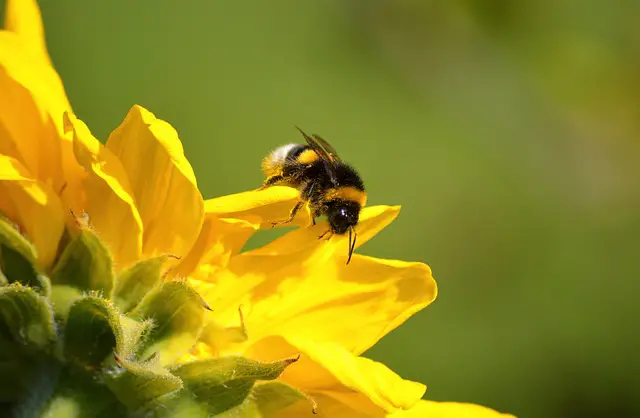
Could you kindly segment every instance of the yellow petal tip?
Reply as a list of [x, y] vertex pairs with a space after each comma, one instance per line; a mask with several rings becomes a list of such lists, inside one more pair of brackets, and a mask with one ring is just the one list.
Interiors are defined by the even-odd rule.
[[134, 104], [131, 108], [129, 112], [130, 115], [134, 115], [144, 122], [145, 124], [149, 125], [158, 119], [157, 118], [154, 113], [150, 111], [144, 107], [138, 104]]

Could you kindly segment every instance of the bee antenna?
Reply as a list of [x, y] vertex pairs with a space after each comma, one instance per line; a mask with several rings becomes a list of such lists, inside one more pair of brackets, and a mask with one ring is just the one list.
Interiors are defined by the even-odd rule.
[[[354, 251], [357, 238], [357, 233], [354, 227], [350, 227], [349, 232], [349, 248], [348, 259], [346, 264], [350, 264], [349, 263], [352, 257]], [[353, 235], [353, 240], [352, 237], [352, 233]]]

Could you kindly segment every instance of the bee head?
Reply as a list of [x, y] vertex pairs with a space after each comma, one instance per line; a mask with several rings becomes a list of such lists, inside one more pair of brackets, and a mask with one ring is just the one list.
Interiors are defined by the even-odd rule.
[[341, 200], [334, 200], [327, 203], [328, 208], [326, 212], [329, 225], [333, 233], [340, 235], [345, 234], [349, 229], [357, 224], [359, 219], [360, 205], [356, 202]]

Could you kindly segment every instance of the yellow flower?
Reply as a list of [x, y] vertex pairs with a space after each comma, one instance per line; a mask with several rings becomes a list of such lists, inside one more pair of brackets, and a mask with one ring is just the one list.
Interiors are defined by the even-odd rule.
[[[34, 0], [8, 0], [4, 29], [0, 36], [0, 212], [15, 223], [36, 248], [41, 269], [51, 270], [64, 243], [64, 231], [76, 228], [74, 213], [85, 212], [93, 229], [109, 247], [119, 272], [138, 261], [165, 254], [175, 255], [167, 275], [171, 278], [186, 278], [214, 310], [207, 314], [207, 325], [192, 349], [162, 352], [161, 364], [238, 354], [255, 360], [270, 361], [300, 355], [299, 360], [285, 370], [278, 380], [307, 394], [316, 404], [319, 415], [329, 417], [485, 417], [501, 415], [482, 406], [422, 401], [426, 386], [403, 379], [382, 364], [359, 356], [368, 348], [435, 299], [438, 288], [426, 264], [355, 255], [348, 267], [345, 263], [347, 245], [339, 235], [328, 241], [316, 239], [326, 225], [297, 229], [254, 251], [241, 252], [246, 241], [257, 231], [286, 216], [298, 196], [297, 191], [281, 186], [203, 201], [193, 173], [175, 129], [140, 106], [133, 106], [119, 127], [113, 131], [103, 146], [73, 113], [60, 80], [47, 54], [39, 11]], [[365, 207], [358, 228], [358, 245], [362, 245], [395, 219], [399, 212], [398, 206]], [[310, 403], [298, 402], [277, 414], [284, 417], [312, 416]], [[299, 225], [307, 225], [308, 211], [294, 222]]]

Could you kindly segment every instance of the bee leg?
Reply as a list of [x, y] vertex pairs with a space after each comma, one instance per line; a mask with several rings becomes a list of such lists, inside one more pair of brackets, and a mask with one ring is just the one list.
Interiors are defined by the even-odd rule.
[[318, 237], [318, 239], [322, 239], [328, 234], [329, 234], [327, 238], [325, 238], [325, 240], [329, 240], [333, 235], [333, 232], [330, 230], [328, 230], [323, 233], [323, 234]]
[[309, 223], [308, 227], [311, 227], [316, 225], [316, 218], [319, 216], [316, 209], [311, 208], [310, 219], [310, 225]]
[[274, 227], [277, 225], [287, 224], [293, 221], [297, 213], [300, 209], [306, 202], [305, 200], [299, 200], [290, 212], [289, 218], [286, 220], [282, 221], [272, 222], [272, 227]]
[[[303, 201], [310, 202], [314, 202], [314, 190], [316, 187], [316, 182], [309, 182], [304, 185], [301, 194]], [[317, 211], [312, 203], [311, 207], [310, 222], [309, 227], [316, 225], [315, 219], [318, 215], [317, 216]]]
[[257, 189], [258, 190], [263, 190], [285, 179], [283, 175], [273, 175], [275, 176], [268, 177], [264, 182], [262, 186]]

